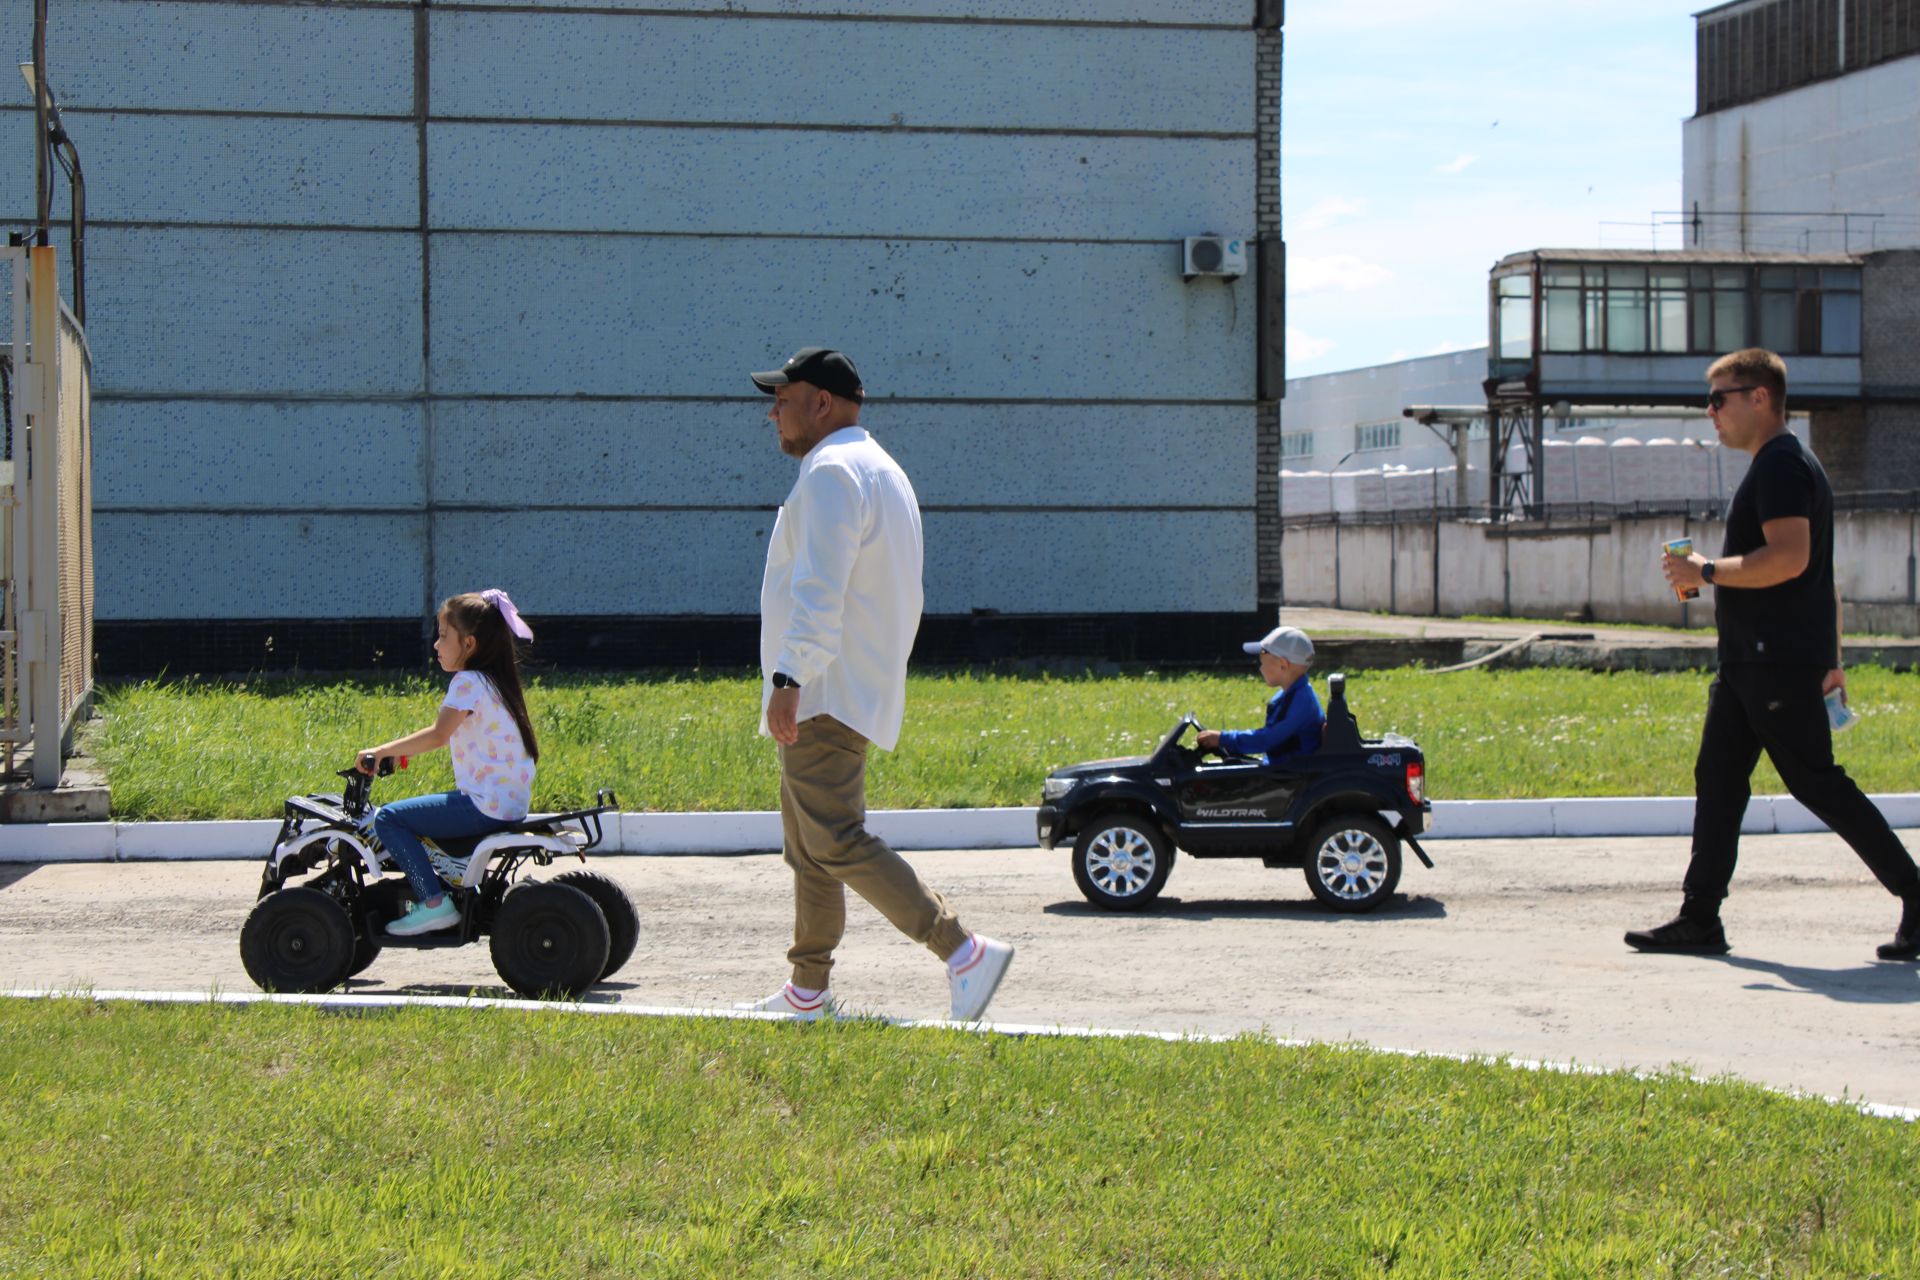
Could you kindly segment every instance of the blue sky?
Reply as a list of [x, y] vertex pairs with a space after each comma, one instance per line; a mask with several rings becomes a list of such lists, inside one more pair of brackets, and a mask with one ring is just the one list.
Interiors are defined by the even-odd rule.
[[[1651, 214], [1681, 207], [1681, 125], [1693, 107], [1693, 13], [1709, 6], [1645, 0], [1443, 3], [1409, 0], [1295, 0], [1286, 7], [1282, 102], [1282, 224], [1288, 245], [1288, 375], [1304, 376], [1485, 344], [1487, 270], [1506, 253], [1539, 247], [1648, 247]], [[1677, 229], [1664, 228], [1659, 247], [1679, 247]]]

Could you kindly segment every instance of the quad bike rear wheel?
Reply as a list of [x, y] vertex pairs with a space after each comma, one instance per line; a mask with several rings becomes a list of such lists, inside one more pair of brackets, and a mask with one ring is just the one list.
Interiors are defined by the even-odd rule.
[[625, 889], [609, 877], [601, 873], [581, 870], [568, 872], [554, 878], [553, 883], [569, 885], [578, 889], [592, 899], [601, 910], [608, 926], [610, 942], [608, 957], [600, 979], [608, 978], [626, 964], [636, 947], [639, 933], [639, 921], [637, 911]]
[[611, 945], [607, 919], [592, 897], [573, 885], [554, 882], [524, 882], [506, 894], [494, 919], [490, 947], [496, 969], [509, 987], [528, 998], [559, 996], [577, 999], [605, 973]]

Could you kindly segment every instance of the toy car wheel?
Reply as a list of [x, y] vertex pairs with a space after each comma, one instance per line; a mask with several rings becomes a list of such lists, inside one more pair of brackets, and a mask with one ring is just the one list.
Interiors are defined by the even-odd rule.
[[621, 968], [630, 958], [637, 944], [639, 925], [637, 911], [623, 887], [604, 874], [587, 871], [573, 871], [554, 877], [553, 882], [573, 886], [592, 898], [606, 919], [610, 938], [609, 954], [600, 978], [605, 979]]
[[240, 937], [241, 960], [250, 978], [265, 991], [304, 993], [329, 992], [346, 979], [355, 956], [355, 934], [346, 910], [337, 900], [318, 890], [303, 886], [277, 890], [258, 901], [247, 918]]
[[506, 894], [494, 920], [490, 945], [495, 968], [510, 988], [529, 998], [557, 995], [576, 998], [593, 985], [605, 970], [610, 948], [610, 935], [606, 918], [592, 898], [575, 886], [553, 882], [526, 882]]
[[1399, 839], [1381, 820], [1366, 813], [1343, 814], [1321, 823], [1311, 838], [1305, 870], [1307, 881], [1316, 899], [1335, 912], [1362, 913], [1374, 910], [1394, 894], [1403, 866]]
[[1123, 811], [1098, 815], [1082, 827], [1074, 847], [1072, 870], [1078, 887], [1091, 904], [1110, 911], [1129, 911], [1144, 908], [1160, 894], [1170, 873], [1175, 851], [1154, 821], [1132, 813]]

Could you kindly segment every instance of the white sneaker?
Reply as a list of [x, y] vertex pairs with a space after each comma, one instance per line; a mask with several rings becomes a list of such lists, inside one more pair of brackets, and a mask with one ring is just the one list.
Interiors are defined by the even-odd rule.
[[759, 1001], [736, 1003], [733, 1007], [740, 1011], [783, 1015], [795, 1021], [812, 1021], [831, 1016], [833, 1009], [833, 999], [829, 990], [824, 989], [810, 999], [803, 999], [796, 994], [792, 983], [788, 982], [776, 993]]
[[984, 936], [974, 935], [974, 952], [962, 966], [950, 969], [951, 1019], [960, 1022], [974, 1021], [982, 1016], [1004, 977], [1014, 953], [1011, 945]]

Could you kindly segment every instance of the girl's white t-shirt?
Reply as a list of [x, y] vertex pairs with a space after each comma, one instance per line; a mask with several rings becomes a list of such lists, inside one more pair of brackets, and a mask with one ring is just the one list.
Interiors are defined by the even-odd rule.
[[535, 762], [528, 756], [517, 723], [504, 705], [493, 683], [479, 672], [462, 671], [455, 674], [442, 706], [470, 712], [454, 729], [450, 741], [455, 783], [485, 815], [504, 821], [516, 821], [529, 813]]

